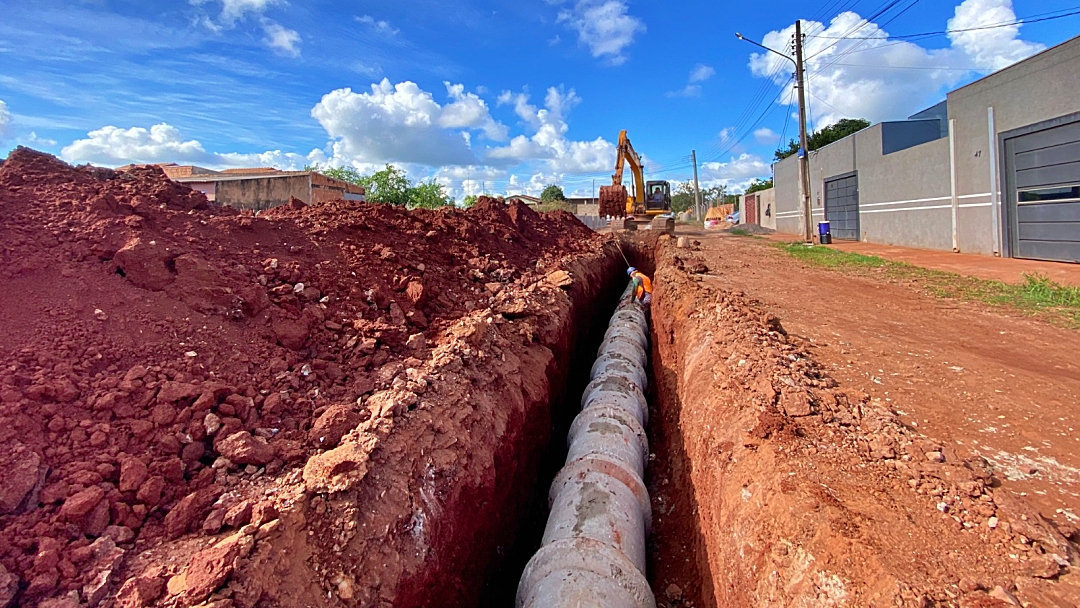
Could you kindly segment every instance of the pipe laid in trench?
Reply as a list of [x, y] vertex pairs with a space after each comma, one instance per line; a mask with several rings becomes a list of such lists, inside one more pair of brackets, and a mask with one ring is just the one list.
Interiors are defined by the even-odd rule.
[[651, 506], [643, 480], [648, 448], [644, 427], [647, 423], [647, 405], [643, 392], [647, 382], [648, 322], [643, 308], [631, 294], [632, 284], [626, 289], [610, 322], [582, 399], [582, 411], [571, 424], [567, 463], [555, 478], [549, 493], [550, 513], [540, 548], [527, 565], [518, 586], [516, 604], [518, 608], [577, 608], [584, 605], [608, 608], [655, 608], [655, 600], [645, 576], [646, 534], [651, 522]]

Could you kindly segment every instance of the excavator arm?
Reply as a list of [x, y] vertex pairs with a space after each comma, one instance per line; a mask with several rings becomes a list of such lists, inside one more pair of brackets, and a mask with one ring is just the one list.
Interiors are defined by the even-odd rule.
[[612, 186], [621, 186], [623, 178], [623, 171], [624, 163], [629, 165], [634, 180], [635, 190], [633, 198], [627, 196], [627, 214], [633, 214], [635, 204], [644, 202], [645, 190], [643, 171], [640, 157], [634, 149], [627, 135], [627, 130], [622, 130], [619, 136], [617, 148], [617, 155], [615, 172], [612, 177]]

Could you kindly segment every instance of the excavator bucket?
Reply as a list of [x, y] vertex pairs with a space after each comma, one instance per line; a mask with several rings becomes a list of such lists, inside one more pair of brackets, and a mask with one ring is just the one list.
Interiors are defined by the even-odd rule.
[[599, 192], [599, 215], [611, 217], [624, 217], [626, 214], [626, 210], [628, 195], [626, 187], [621, 185], [613, 186], [601, 186]]

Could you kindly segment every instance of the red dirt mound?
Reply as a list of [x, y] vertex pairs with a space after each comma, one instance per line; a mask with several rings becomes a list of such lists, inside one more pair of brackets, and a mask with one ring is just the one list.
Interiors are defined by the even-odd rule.
[[[139, 167], [125, 172], [70, 166], [46, 154], [18, 147], [0, 168], [0, 280], [0, 499], [0, 604], [34, 605], [47, 598], [76, 597], [93, 606], [117, 589], [120, 569], [166, 540], [274, 520], [273, 506], [244, 498], [237, 480], [284, 474], [356, 425], [358, 413], [339, 405], [401, 380], [403, 358], [421, 356], [442, 330], [471, 310], [486, 307], [499, 291], [533, 282], [558, 268], [562, 259], [600, 248], [592, 232], [568, 214], [538, 214], [527, 208], [483, 199], [471, 210], [416, 211], [351, 201], [335, 201], [315, 206], [286, 205], [255, 216], [209, 204], [202, 194], [168, 180], [158, 167]], [[165, 571], [142, 568], [143, 576], [122, 586], [120, 605], [150, 605], [165, 593]], [[217, 561], [234, 559], [245, 547], [219, 542]], [[187, 598], [201, 595], [188, 580]], [[212, 592], [224, 579], [204, 582]]]

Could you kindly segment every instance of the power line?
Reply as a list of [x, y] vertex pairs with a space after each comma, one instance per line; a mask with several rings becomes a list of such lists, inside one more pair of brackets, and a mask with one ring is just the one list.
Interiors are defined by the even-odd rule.
[[[838, 40], [902, 40], [924, 38], [950, 34], [1001, 28], [1041, 22], [1059, 19], [1077, 15], [1080, 15], [1080, 7], [1074, 7], [1070, 9], [1061, 9], [1072, 12], [1039, 18], [1031, 17], [1020, 18], [1013, 21], [969, 28], [956, 29], [901, 35], [888, 35], [883, 32], [881, 36], [860, 37], [846, 36], [836, 36], [814, 35], [809, 37]], [[1046, 15], [1051, 13], [1042, 13]]]

